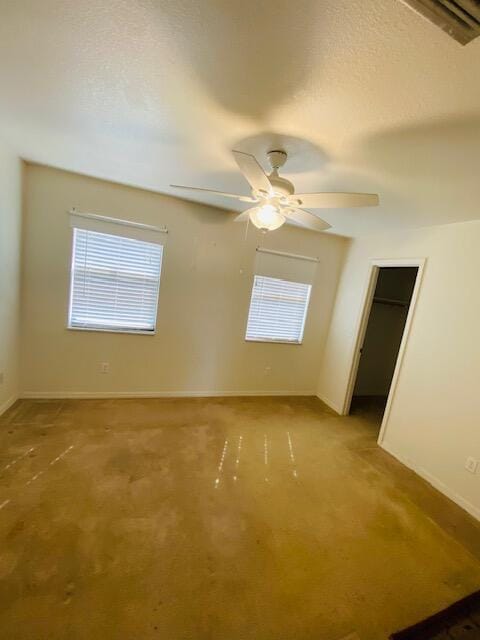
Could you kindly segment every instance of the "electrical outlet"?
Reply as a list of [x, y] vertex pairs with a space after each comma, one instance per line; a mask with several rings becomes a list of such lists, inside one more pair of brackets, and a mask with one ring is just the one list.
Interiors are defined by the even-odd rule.
[[109, 373], [109, 363], [107, 362], [104, 362], [100, 363], [100, 369], [101, 373], [105, 374]]
[[465, 464], [465, 469], [471, 473], [476, 473], [478, 465], [478, 460], [473, 457], [467, 457]]
[[265, 366], [264, 371], [265, 375], [269, 375], [271, 372], [271, 367], [272, 366], [269, 365]]
[[4, 373], [2, 372], [0, 372], [0, 384], [3, 384], [4, 382]]

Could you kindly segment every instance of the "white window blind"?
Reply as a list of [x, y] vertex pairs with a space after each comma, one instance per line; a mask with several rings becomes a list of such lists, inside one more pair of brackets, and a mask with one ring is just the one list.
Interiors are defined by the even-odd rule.
[[74, 228], [69, 317], [68, 327], [73, 328], [134, 332], [155, 332], [156, 319], [163, 248], [161, 244], [79, 228]]
[[305, 321], [310, 297], [311, 285], [306, 283], [296, 282], [255, 274], [247, 326], [246, 339], [253, 341], [264, 341], [302, 343]]

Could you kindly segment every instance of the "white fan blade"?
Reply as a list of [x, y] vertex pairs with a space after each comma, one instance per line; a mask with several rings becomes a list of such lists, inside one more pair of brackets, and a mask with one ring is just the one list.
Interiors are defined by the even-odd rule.
[[232, 152], [239, 168], [250, 185], [255, 191], [260, 191], [269, 194], [272, 192], [271, 184], [267, 176], [253, 155], [234, 150]]
[[223, 192], [215, 190], [188, 186], [176, 185], [171, 184], [170, 186], [174, 188], [179, 189], [201, 192], [207, 194], [224, 197], [237, 199], [243, 202], [253, 203], [257, 201], [252, 197], [233, 194]]
[[359, 193], [309, 193], [307, 194], [295, 194], [290, 197], [290, 201], [302, 207], [313, 208], [345, 208], [371, 206], [378, 206], [379, 202], [379, 198], [377, 194]]
[[235, 217], [234, 221], [237, 222], [242, 222], [246, 221], [249, 217], [249, 211], [251, 210], [247, 210]]
[[316, 231], [323, 231], [332, 227], [331, 225], [325, 221], [319, 218], [313, 213], [299, 209], [289, 208], [290, 209], [285, 209], [281, 212], [286, 218], [303, 227]]

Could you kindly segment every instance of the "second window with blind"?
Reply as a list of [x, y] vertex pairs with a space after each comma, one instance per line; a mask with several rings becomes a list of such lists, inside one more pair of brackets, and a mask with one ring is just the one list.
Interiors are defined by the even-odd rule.
[[255, 273], [251, 296], [245, 340], [250, 341], [301, 344], [303, 340], [304, 330], [317, 263], [316, 259], [300, 256], [291, 256], [258, 249], [255, 264]]

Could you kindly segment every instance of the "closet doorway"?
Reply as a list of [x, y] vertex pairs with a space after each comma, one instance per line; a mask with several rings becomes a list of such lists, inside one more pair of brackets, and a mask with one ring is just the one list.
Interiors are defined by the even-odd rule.
[[395, 375], [398, 370], [405, 343], [406, 328], [411, 318], [412, 300], [416, 292], [420, 265], [396, 266], [378, 266], [373, 267], [369, 289], [366, 299], [364, 314], [359, 333], [356, 358], [354, 364], [346, 413], [354, 415], [368, 414], [378, 426], [379, 433], [381, 425], [383, 430]]

